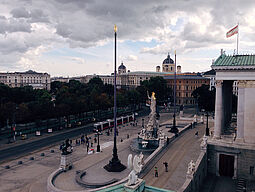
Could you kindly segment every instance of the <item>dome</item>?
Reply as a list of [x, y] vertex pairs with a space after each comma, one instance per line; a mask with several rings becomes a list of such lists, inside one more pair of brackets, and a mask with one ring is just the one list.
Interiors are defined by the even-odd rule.
[[167, 57], [163, 62], [163, 64], [174, 64], [174, 62], [170, 57], [169, 52]]
[[125, 70], [127, 68], [123, 65], [123, 61], [119, 67], [118, 66], [119, 71], [121, 69]]

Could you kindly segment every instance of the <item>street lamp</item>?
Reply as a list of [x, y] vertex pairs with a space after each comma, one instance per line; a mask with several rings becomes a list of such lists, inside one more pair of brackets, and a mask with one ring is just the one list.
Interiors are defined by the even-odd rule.
[[174, 108], [173, 121], [173, 125], [170, 130], [169, 132], [171, 132], [177, 134], [179, 132], [176, 126], [176, 50], [175, 53], [175, 59], [174, 74]]
[[114, 28], [115, 44], [115, 54], [114, 71], [114, 141], [113, 152], [113, 156], [112, 158], [107, 165], [104, 166], [105, 169], [109, 172], [120, 172], [127, 168], [123, 165], [118, 158], [117, 149], [117, 138], [116, 140], [117, 124], [116, 118], [117, 112], [116, 94], [116, 60], [117, 36], [117, 27], [115, 24]]
[[208, 118], [209, 114], [208, 116], [208, 110], [206, 114], [207, 119], [206, 128], [206, 134], [204, 135], [209, 136], [209, 131], [208, 122]]
[[100, 152], [100, 147], [99, 140], [99, 136], [100, 134], [98, 130], [97, 131], [97, 141], [98, 139], [97, 146], [97, 152]]

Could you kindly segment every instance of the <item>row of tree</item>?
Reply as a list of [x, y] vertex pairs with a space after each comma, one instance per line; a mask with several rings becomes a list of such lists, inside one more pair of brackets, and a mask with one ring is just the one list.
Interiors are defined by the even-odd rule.
[[[78, 115], [90, 111], [105, 110], [113, 107], [113, 86], [108, 84], [103, 84], [102, 80], [96, 77], [92, 79], [86, 84], [81, 83], [72, 79], [69, 83], [65, 83], [56, 81], [51, 83], [51, 91], [43, 90], [36, 90], [29, 86], [16, 88], [11, 88], [3, 84], [0, 84], [0, 127], [5, 126], [9, 121], [9, 124], [34, 122], [34, 121], [52, 118], [57, 118], [72, 115]], [[151, 94], [152, 90], [156, 93], [157, 101], [160, 103], [164, 102], [172, 95], [170, 90], [167, 86], [166, 81], [161, 77], [154, 77], [149, 80], [143, 81], [140, 86], [135, 89], [117, 89], [117, 106], [120, 107], [132, 106], [144, 103], [147, 98], [147, 93]]]

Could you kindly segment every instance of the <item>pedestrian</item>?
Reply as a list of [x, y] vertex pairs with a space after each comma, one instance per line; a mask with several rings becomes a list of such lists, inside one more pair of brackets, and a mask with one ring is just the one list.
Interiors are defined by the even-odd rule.
[[93, 147], [93, 142], [91, 140], [91, 147]]
[[198, 130], [195, 134], [196, 137], [198, 137]]
[[163, 162], [163, 163], [165, 167], [165, 172], [168, 172], [168, 163], [167, 162]]
[[156, 167], [154, 168], [155, 172], [155, 177], [158, 177], [158, 168]]
[[87, 143], [87, 153], [89, 150], [89, 143]]
[[97, 138], [95, 136], [94, 141], [96, 144], [97, 142]]

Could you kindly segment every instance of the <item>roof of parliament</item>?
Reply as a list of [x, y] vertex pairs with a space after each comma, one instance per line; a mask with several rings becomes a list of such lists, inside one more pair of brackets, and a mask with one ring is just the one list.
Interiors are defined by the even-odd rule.
[[163, 64], [174, 64], [174, 62], [170, 57], [169, 52], [167, 57], [163, 62]]

